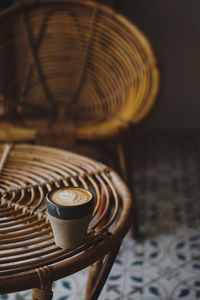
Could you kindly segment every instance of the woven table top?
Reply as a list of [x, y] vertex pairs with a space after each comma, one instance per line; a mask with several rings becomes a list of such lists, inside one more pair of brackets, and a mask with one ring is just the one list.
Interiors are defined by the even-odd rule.
[[[117, 174], [106, 166], [94, 160], [69, 152], [51, 148], [32, 145], [11, 145], [5, 144], [0, 146], [0, 155], [1, 159], [0, 166], [0, 293], [9, 292], [32, 288], [39, 285], [38, 269], [49, 266], [51, 270], [51, 277], [53, 281], [78, 271], [94, 262], [102, 257], [114, 247], [119, 245], [129, 228], [131, 208], [131, 199], [128, 190]], [[59, 248], [55, 245], [50, 225], [46, 215], [45, 195], [49, 190], [62, 186], [78, 186], [90, 189], [95, 194], [96, 204], [90, 228], [91, 233], [87, 242], [71, 252]]]

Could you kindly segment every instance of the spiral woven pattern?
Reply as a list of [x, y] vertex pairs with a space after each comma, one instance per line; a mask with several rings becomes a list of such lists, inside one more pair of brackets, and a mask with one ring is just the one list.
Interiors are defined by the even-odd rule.
[[[129, 227], [131, 208], [131, 201], [129, 193], [123, 183], [115, 173], [102, 164], [90, 159], [68, 152], [45, 147], [26, 145], [15, 145], [11, 147], [6, 145], [0, 145], [0, 151], [1, 163], [0, 170], [0, 293], [8, 292], [35, 287], [38, 283], [37, 269], [47, 266], [52, 266], [54, 280], [72, 273], [94, 262], [97, 258], [89, 253], [95, 248], [95, 254], [99, 258], [110, 251], [111, 247], [118, 246]], [[95, 209], [90, 226], [90, 235], [87, 242], [73, 251], [68, 251], [58, 248], [55, 244], [50, 225], [45, 212], [46, 208], [45, 198], [47, 191], [59, 186], [77, 186], [89, 189], [94, 193], [96, 201]], [[104, 233], [109, 231], [113, 239], [108, 238]], [[103, 250], [99, 248], [104, 240]]]
[[91, 1], [37, 1], [27, 4], [18, 4], [0, 15], [0, 28], [10, 27], [10, 30], [0, 30], [1, 54], [4, 59], [1, 65], [0, 77], [4, 78], [0, 88], [0, 92], [3, 96], [1, 106], [10, 112], [19, 115], [25, 124], [30, 124], [30, 120], [35, 118], [43, 120], [56, 119], [73, 123], [77, 137], [92, 138], [108, 136], [115, 134], [130, 123], [136, 123], [143, 119], [153, 106], [159, 85], [159, 77], [157, 67], [157, 63], [150, 45], [144, 35], [139, 31], [137, 27], [109, 8]]

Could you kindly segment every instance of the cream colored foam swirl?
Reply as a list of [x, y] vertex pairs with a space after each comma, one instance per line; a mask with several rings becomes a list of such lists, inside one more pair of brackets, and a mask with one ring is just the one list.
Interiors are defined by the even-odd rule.
[[74, 206], [83, 204], [87, 202], [91, 199], [91, 193], [88, 191], [81, 188], [76, 189], [70, 188], [62, 189], [64, 188], [57, 190], [51, 195], [51, 199], [53, 202], [62, 206]]

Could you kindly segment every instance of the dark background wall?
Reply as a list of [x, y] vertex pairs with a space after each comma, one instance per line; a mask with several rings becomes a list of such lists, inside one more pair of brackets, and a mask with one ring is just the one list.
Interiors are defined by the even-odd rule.
[[120, 10], [130, 19], [138, 25], [149, 38], [153, 45], [161, 66], [161, 74], [162, 78], [161, 89], [158, 101], [151, 115], [145, 122], [145, 126], [152, 128], [179, 129], [200, 129], [200, 0], [169, 0], [165, 1], [157, 0], [127, 0], [121, 2], [121, 6]]

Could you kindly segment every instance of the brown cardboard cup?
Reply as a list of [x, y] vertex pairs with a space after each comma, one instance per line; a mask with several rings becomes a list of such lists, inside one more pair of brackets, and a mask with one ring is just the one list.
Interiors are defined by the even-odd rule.
[[46, 198], [47, 204], [47, 215], [49, 219], [52, 229], [54, 237], [55, 242], [58, 247], [68, 249], [73, 249], [79, 246], [84, 243], [87, 239], [87, 233], [89, 224], [91, 220], [94, 207], [94, 198], [92, 193], [88, 190], [82, 188], [72, 187], [66, 187], [62, 188], [58, 188], [53, 190], [48, 193]]

